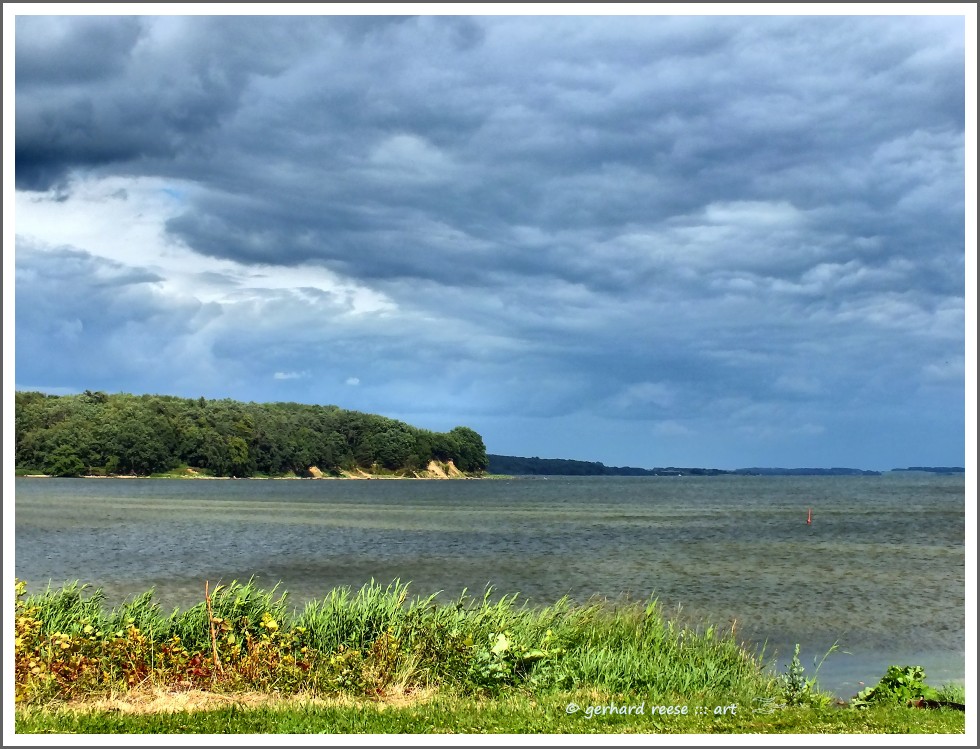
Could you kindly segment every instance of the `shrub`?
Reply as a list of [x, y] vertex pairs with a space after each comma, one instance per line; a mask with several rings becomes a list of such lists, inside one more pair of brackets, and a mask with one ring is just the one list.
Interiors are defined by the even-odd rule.
[[[786, 673], [779, 675], [778, 684], [786, 704], [792, 706], [809, 706], [822, 707], [827, 705], [831, 700], [830, 696], [816, 690], [816, 676], [807, 677], [799, 658], [800, 645], [796, 643], [793, 658], [787, 669]], [[836, 650], [836, 643], [827, 654]], [[815, 669], [819, 671], [819, 664]]]
[[893, 666], [889, 667], [885, 675], [877, 685], [862, 690], [851, 702], [852, 707], [863, 708], [873, 703], [907, 705], [913, 700], [922, 699], [936, 700], [939, 696], [938, 691], [925, 684], [926, 674], [922, 666]]

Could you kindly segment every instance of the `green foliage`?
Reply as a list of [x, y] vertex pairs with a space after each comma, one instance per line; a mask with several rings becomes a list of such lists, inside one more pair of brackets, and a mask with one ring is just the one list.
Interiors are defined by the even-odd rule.
[[85, 470], [85, 465], [79, 456], [77, 448], [69, 444], [62, 444], [53, 450], [44, 461], [43, 470], [47, 473], [60, 477], [73, 477], [81, 475]]
[[[237, 582], [211, 590], [209, 615], [206, 602], [164, 616], [148, 592], [107, 610], [102, 592], [75, 584], [27, 597], [24, 583], [16, 580], [14, 668], [17, 732], [172, 733], [454, 732], [499, 733], [963, 733], [964, 713], [950, 710], [904, 710], [904, 700], [930, 696], [920, 667], [893, 667], [863, 710], [831, 710], [820, 702], [795, 653], [783, 683], [770, 678], [759, 661], [714, 628], [690, 628], [664, 618], [657, 602], [573, 606], [565, 599], [542, 609], [517, 605], [517, 595], [492, 600], [489, 588], [480, 599], [463, 594], [451, 604], [438, 604], [434, 596], [409, 599], [407, 586], [396, 581], [385, 588], [373, 582], [355, 592], [341, 587], [298, 613], [288, 610], [285, 596]], [[138, 695], [146, 688], [173, 691], [192, 689], [229, 693], [243, 691], [337, 699], [337, 703], [277, 703], [272, 707], [132, 716], [119, 712], [59, 712], [44, 707], [73, 698]], [[723, 717], [692, 714], [678, 719], [614, 715], [588, 719], [565, 706], [645, 701], [649, 704], [737, 704], [737, 711]], [[779, 710], [753, 711], [750, 706], [781, 700], [787, 704]]]
[[657, 603], [574, 607], [565, 599], [545, 609], [516, 605], [516, 595], [492, 600], [489, 588], [481, 599], [462, 594], [453, 604], [438, 604], [434, 597], [408, 599], [407, 586], [396, 581], [385, 588], [372, 582], [356, 592], [340, 587], [297, 613], [288, 611], [284, 597], [255, 588], [251, 582], [215, 587], [207, 601], [165, 617], [152, 601], [152, 590], [114, 609], [104, 610], [102, 591], [69, 586], [26, 597], [22, 582], [17, 585], [15, 684], [19, 703], [131, 688], [136, 684], [167, 685], [225, 690], [248, 689], [381, 696], [394, 688], [403, 693], [431, 685], [466, 694], [498, 694], [511, 690], [541, 694], [576, 688], [638, 694], [731, 698], [740, 694], [746, 703], [768, 691], [770, 682], [760, 663], [728, 637], [718, 637], [712, 627], [703, 631], [681, 627], [663, 618]]
[[904, 705], [921, 698], [935, 700], [939, 698], [939, 692], [925, 683], [926, 674], [922, 666], [901, 666], [891, 665], [878, 684], [861, 691], [850, 703], [852, 707], [864, 708], [871, 704], [880, 703]]
[[937, 699], [941, 702], [945, 702], [961, 704], [966, 704], [966, 696], [965, 685], [961, 684], [946, 684], [938, 690]]
[[[829, 695], [819, 692], [816, 688], [816, 675], [807, 677], [799, 657], [800, 646], [797, 642], [794, 651], [794, 655], [785, 673], [779, 675], [778, 682], [782, 698], [787, 706], [825, 706], [830, 703], [831, 699]], [[825, 658], [837, 648], [836, 643], [824, 657]], [[815, 669], [819, 672], [819, 664]]]
[[449, 434], [459, 446], [459, 455], [455, 462], [458, 468], [465, 472], [475, 472], [487, 470], [489, 462], [487, 456], [486, 449], [481, 436], [472, 429], [462, 426], [458, 426], [451, 430]]
[[[58, 703], [41, 706], [19, 706], [14, 713], [13, 729], [16, 734], [129, 734], [168, 734], [172, 736], [194, 734], [228, 735], [233, 734], [333, 735], [344, 734], [452, 736], [457, 744], [478, 743], [459, 738], [464, 735], [595, 734], [599, 745], [611, 743], [600, 735], [638, 734], [637, 738], [615, 743], [651, 744], [651, 734], [693, 734], [690, 745], [744, 743], [724, 740], [722, 734], [873, 735], [887, 739], [887, 735], [952, 735], [949, 744], [957, 743], [955, 735], [965, 733], [965, 712], [878, 707], [871, 710], [788, 708], [765, 714], [740, 709], [735, 716], [692, 715], [658, 718], [646, 716], [607, 716], [587, 720], [581, 712], [570, 716], [566, 710], [567, 704], [629, 703], [637, 696], [568, 692], [529, 697], [521, 692], [503, 692], [490, 699], [445, 693], [388, 703], [375, 698], [311, 700], [271, 700], [266, 704], [243, 707], [228, 694], [207, 709], [148, 712], [131, 712], [115, 708], [74, 710]], [[380, 741], [376, 738], [369, 743], [437, 743], [429, 739]], [[791, 744], [830, 744], [834, 741], [796, 741]], [[288, 738], [267, 743], [297, 743]], [[571, 737], [567, 744], [583, 743]]]
[[395, 427], [373, 434], [369, 442], [374, 462], [384, 468], [389, 470], [400, 469], [412, 466], [415, 454], [416, 440], [413, 434], [406, 428]]
[[[473, 654], [468, 675], [470, 682], [477, 687], [492, 691], [496, 691], [505, 686], [513, 686], [522, 681], [541, 683], [548, 681], [544, 668], [536, 668], [549, 661], [553, 663], [563, 652], [561, 648], [549, 648], [552, 633], [549, 629], [540, 647], [531, 647], [514, 639], [514, 634], [508, 631], [490, 635], [486, 644], [473, 648]], [[536, 670], [536, 678], [531, 677]]]
[[355, 468], [407, 473], [427, 467], [430, 460], [452, 461], [466, 473], [483, 472], [488, 463], [482, 437], [470, 428], [458, 427], [445, 434], [431, 432], [382, 416], [324, 406], [289, 403], [255, 404], [227, 400], [183, 399], [170, 396], [115, 394], [88, 391], [77, 396], [49, 396], [35, 392], [16, 392], [15, 401], [16, 470], [72, 477], [87, 473], [138, 475], [164, 474], [181, 465], [212, 476], [305, 475], [311, 466], [335, 475]]

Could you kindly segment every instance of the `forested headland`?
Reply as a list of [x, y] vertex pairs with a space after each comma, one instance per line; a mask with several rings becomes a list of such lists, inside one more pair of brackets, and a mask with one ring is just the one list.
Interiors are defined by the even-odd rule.
[[189, 399], [163, 395], [106, 394], [100, 391], [60, 396], [24, 390], [15, 394], [16, 470], [20, 473], [38, 473], [57, 476], [106, 475], [146, 476], [187, 468], [199, 474], [220, 477], [309, 476], [311, 468], [326, 475], [343, 475], [351, 470], [409, 476], [426, 469], [431, 461], [453, 465], [465, 474], [480, 474], [489, 466], [482, 435], [463, 425], [444, 433], [425, 430], [394, 419], [328, 405], [241, 402], [228, 399]]

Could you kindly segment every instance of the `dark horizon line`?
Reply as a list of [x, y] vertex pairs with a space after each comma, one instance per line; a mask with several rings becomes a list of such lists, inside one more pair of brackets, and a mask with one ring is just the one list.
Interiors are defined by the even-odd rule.
[[569, 467], [576, 466], [591, 466], [611, 472], [620, 471], [651, 473], [664, 472], [709, 472], [713, 474], [740, 474], [764, 472], [777, 473], [802, 473], [809, 472], [822, 474], [834, 472], [871, 475], [892, 472], [965, 473], [965, 466], [912, 466], [878, 470], [837, 466], [827, 467], [800, 467], [756, 466], [727, 469], [700, 467], [661, 466], [650, 468], [630, 466], [609, 466], [600, 461], [590, 461], [562, 458], [548, 458], [492, 454], [488, 452], [487, 456], [490, 461], [499, 460], [507, 461], [512, 460], [548, 463], [561, 463]]

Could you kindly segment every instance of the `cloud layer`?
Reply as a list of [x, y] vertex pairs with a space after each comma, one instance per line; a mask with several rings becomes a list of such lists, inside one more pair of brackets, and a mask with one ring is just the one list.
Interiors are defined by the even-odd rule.
[[964, 19], [955, 17], [365, 16], [268, 17], [21, 16], [16, 19], [17, 385], [328, 403], [375, 411], [439, 429], [465, 423], [483, 434], [491, 452], [600, 460], [617, 465], [849, 465], [870, 468], [963, 462], [965, 363]]

